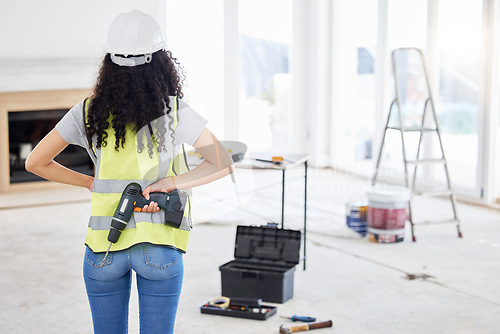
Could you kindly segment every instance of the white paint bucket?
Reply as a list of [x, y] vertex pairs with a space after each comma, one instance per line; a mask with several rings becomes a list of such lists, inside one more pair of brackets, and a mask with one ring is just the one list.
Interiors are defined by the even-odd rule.
[[377, 187], [372, 189], [367, 192], [368, 202], [368, 209], [367, 216], [369, 240], [373, 242], [382, 243], [389, 243], [400, 242], [404, 240], [404, 228], [407, 215], [406, 210], [410, 196], [409, 190], [405, 187], [389, 186], [384, 187]]

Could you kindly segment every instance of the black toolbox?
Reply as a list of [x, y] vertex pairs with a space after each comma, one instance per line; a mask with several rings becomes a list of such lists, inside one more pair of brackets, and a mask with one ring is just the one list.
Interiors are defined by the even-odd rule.
[[293, 297], [293, 289], [295, 265], [299, 263], [301, 232], [296, 230], [282, 229], [277, 228], [275, 224], [260, 227], [254, 226], [237, 226], [234, 260], [219, 267], [221, 273], [222, 295], [227, 297], [242, 298], [257, 298], [267, 302], [282, 303]]

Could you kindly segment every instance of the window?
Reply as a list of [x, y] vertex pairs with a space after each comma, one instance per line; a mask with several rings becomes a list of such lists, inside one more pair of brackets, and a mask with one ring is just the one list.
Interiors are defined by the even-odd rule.
[[290, 60], [290, 48], [292, 37], [292, 2], [285, 0], [239, 0], [240, 63], [239, 118], [239, 137], [241, 141], [245, 142], [251, 151], [265, 151], [271, 149], [283, 149], [287, 147], [290, 139], [290, 133], [288, 128], [290, 124], [289, 113], [290, 108], [289, 104], [291, 87]]
[[[384, 128], [391, 104], [396, 97], [395, 84], [393, 69], [392, 53], [394, 49], [411, 47], [420, 49], [424, 51], [427, 43], [427, 7], [425, 2], [414, 0], [388, 0], [387, 25], [387, 56], [389, 57], [386, 64], [384, 88], [385, 88], [384, 100], [383, 121], [378, 120], [378, 124]], [[401, 135], [399, 131], [395, 130], [388, 130], [385, 139], [382, 155], [380, 175], [385, 175], [391, 177], [395, 177], [399, 180], [404, 177], [404, 163], [402, 149]], [[408, 121], [413, 122], [418, 122], [419, 115], [423, 114], [423, 105], [417, 105], [413, 104], [409, 115], [409, 104], [402, 103], [402, 107], [406, 126], [416, 124], [408, 124]], [[414, 133], [405, 133], [405, 146], [407, 158], [415, 155], [418, 147], [418, 136]], [[397, 106], [393, 106], [391, 125], [399, 125], [392, 122], [398, 121], [397, 114]], [[399, 71], [408, 72], [408, 62], [403, 68], [399, 68]], [[382, 129], [378, 129], [377, 133], [383, 134]], [[376, 147], [375, 150], [377, 153], [380, 147]], [[376, 75], [383, 75], [379, 73]]]
[[377, 39], [377, 2], [368, 0], [356, 0], [353, 4], [353, 9], [356, 13], [354, 26], [356, 30], [353, 36], [356, 49], [357, 49], [357, 68], [354, 85], [355, 89], [353, 104], [353, 110], [355, 122], [351, 123], [354, 137], [354, 145], [353, 150], [355, 153], [354, 158], [359, 163], [373, 158], [373, 148], [374, 136], [376, 132], [375, 125], [375, 109], [376, 105], [375, 92], [375, 67]]
[[186, 79], [184, 88], [185, 100], [190, 105], [209, 121], [207, 127], [223, 140], [224, 128], [224, 84], [223, 79], [224, 67], [223, 0], [217, 0], [206, 1], [202, 0], [167, 0], [166, 37], [167, 49], [172, 51], [174, 57], [178, 58], [185, 71]]
[[[438, 31], [440, 51], [439, 86], [439, 96], [435, 97], [444, 149], [447, 158], [452, 185], [470, 190], [477, 189], [478, 157], [478, 138], [479, 90], [486, 87], [480, 87], [482, 75], [481, 65], [482, 45], [482, 6], [481, 1], [469, 0], [440, 0], [439, 5], [439, 20]], [[443, 175], [435, 167], [435, 178], [444, 182]]]

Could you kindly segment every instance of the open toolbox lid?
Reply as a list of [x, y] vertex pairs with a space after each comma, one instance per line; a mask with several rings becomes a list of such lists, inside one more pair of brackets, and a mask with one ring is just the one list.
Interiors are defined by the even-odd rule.
[[235, 251], [234, 255], [236, 260], [245, 260], [259, 263], [292, 264], [298, 264], [300, 260], [301, 231], [285, 229], [279, 229], [275, 223], [261, 226], [245, 226], [241, 225], [237, 226], [235, 246]]

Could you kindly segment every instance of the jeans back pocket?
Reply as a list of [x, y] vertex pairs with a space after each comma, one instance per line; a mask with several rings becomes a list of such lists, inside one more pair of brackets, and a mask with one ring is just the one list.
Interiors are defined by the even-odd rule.
[[159, 246], [148, 244], [143, 244], [144, 253], [145, 261], [146, 265], [158, 269], [163, 270], [167, 269], [176, 264], [177, 261], [178, 251], [173, 249], [169, 247]]
[[85, 258], [88, 263], [97, 268], [100, 268], [111, 264], [112, 262], [113, 254], [111, 253], [108, 254], [103, 264], [103, 261], [106, 254], [107, 253], [95, 253], [88, 247], [87, 246], [86, 251]]

